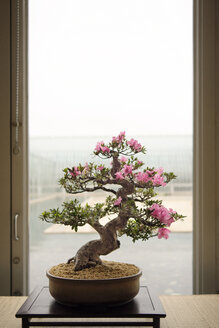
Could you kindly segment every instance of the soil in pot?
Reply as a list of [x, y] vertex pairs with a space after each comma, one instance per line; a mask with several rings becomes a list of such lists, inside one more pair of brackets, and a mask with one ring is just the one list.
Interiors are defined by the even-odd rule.
[[54, 266], [48, 272], [54, 276], [71, 279], [92, 279], [90, 280], [97, 279], [110, 279], [124, 277], [131, 276], [139, 272], [139, 268], [132, 264], [123, 263], [110, 261], [103, 261], [103, 263], [94, 267], [87, 268], [80, 271], [74, 271], [74, 263], [67, 264], [65, 263]]

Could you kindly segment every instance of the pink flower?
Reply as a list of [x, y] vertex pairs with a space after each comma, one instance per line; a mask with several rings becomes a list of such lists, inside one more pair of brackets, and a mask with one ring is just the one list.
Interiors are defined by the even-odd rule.
[[127, 162], [128, 159], [124, 156], [123, 156], [120, 158], [120, 162], [124, 163]]
[[89, 166], [87, 162], [86, 161], [84, 168], [82, 172], [83, 175], [86, 175], [87, 174], [89, 170]]
[[97, 144], [95, 148], [96, 151], [101, 151], [101, 146], [104, 146], [104, 142], [102, 141], [98, 142], [97, 143]]
[[127, 141], [127, 144], [136, 151], [139, 152], [142, 150], [142, 147], [140, 143], [138, 143], [138, 141], [132, 138], [130, 141]]
[[81, 173], [76, 166], [72, 169], [74, 170], [69, 170], [69, 174], [70, 173], [72, 177], [75, 177], [81, 174]]
[[153, 174], [156, 172], [157, 173], [153, 176], [152, 180], [153, 182], [153, 186], [166, 186], [166, 182], [165, 184], [163, 174], [164, 170], [161, 166], [160, 168], [156, 169], [154, 171], [148, 171], [150, 170], [146, 171], [149, 173], [150, 172]]
[[88, 172], [89, 170], [89, 166], [87, 162], [85, 164], [85, 168]]
[[147, 170], [146, 172], [151, 176], [152, 175], [155, 173], [153, 170]]
[[137, 140], [134, 140], [133, 138], [129, 141], [127, 141], [127, 143], [130, 147], [134, 147], [137, 142]]
[[153, 186], [166, 186], [166, 183], [164, 181], [164, 177], [158, 174], [155, 174], [152, 179], [153, 183]]
[[138, 172], [140, 173], [137, 173], [136, 177], [139, 182], [145, 182], [146, 183], [152, 179], [148, 176], [148, 173]]
[[160, 205], [156, 203], [154, 203], [150, 208], [151, 212], [152, 211], [151, 215], [153, 215], [151, 216], [160, 220], [161, 216], [162, 218], [161, 211], [163, 207], [163, 206]]
[[160, 175], [162, 175], [164, 171], [165, 170], [161, 167], [157, 169], [154, 170]]
[[171, 208], [169, 208], [169, 213], [171, 214], [175, 214], [177, 212], [175, 211]]
[[102, 151], [104, 153], [109, 153], [110, 151], [110, 149], [106, 146], [105, 146], [103, 141], [99, 141], [101, 142], [98, 142], [95, 148], [95, 151], [99, 152]]
[[140, 143], [136, 143], [138, 144], [135, 144], [134, 149], [138, 152], [140, 152], [142, 149], [142, 147]]
[[76, 176], [77, 176], [81, 174], [81, 173], [75, 165], [74, 170]]
[[106, 146], [101, 146], [101, 148], [102, 152], [107, 153], [111, 152], [110, 151], [110, 149]]
[[124, 179], [123, 175], [121, 171], [115, 173], [117, 181], [118, 180], [123, 180]]
[[155, 203], [151, 206], [150, 210], [152, 211], [151, 216], [157, 219], [162, 223], [163, 223], [168, 226], [169, 226], [175, 221], [171, 214], [172, 214], [168, 209], [163, 206], [156, 203]]
[[170, 230], [166, 228], [159, 228], [158, 231], [158, 237], [159, 239], [163, 238], [168, 239], [169, 237]]
[[97, 170], [102, 171], [104, 168], [104, 166], [101, 166], [101, 165], [97, 167]]
[[114, 203], [115, 206], [119, 206], [122, 200], [121, 196], [120, 198], [119, 196], [118, 198]]
[[114, 143], [121, 144], [121, 143], [125, 137], [125, 131], [122, 132], [121, 131], [117, 137], [114, 136], [112, 139], [113, 144]]
[[120, 132], [117, 138], [118, 141], [121, 142], [122, 142], [125, 137], [125, 131], [121, 132]]
[[174, 218], [172, 217], [170, 217], [170, 219], [168, 219], [166, 224], [169, 228], [170, 226], [173, 222], [175, 222]]
[[125, 163], [123, 170], [122, 168], [122, 172], [126, 177], [128, 174], [132, 174], [132, 166], [130, 165], [126, 165]]

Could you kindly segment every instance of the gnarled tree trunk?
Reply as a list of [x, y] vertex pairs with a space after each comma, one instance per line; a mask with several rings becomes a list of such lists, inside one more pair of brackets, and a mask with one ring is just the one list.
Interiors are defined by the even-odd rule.
[[100, 239], [90, 241], [84, 245], [79, 249], [74, 257], [69, 259], [67, 263], [74, 262], [75, 264], [75, 271], [78, 271], [88, 267], [95, 266], [102, 263], [100, 256], [102, 255], [106, 255], [119, 248], [121, 244], [117, 238], [117, 230], [124, 228], [130, 216], [119, 216], [111, 221], [104, 226], [99, 223], [92, 226], [96, 229], [100, 236]]

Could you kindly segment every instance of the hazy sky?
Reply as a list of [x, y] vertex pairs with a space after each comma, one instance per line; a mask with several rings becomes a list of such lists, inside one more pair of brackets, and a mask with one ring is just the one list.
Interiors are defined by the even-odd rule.
[[29, 0], [29, 88], [30, 136], [37, 136], [108, 135], [113, 135], [125, 130], [130, 134], [192, 134], [192, 0], [76, 0]]

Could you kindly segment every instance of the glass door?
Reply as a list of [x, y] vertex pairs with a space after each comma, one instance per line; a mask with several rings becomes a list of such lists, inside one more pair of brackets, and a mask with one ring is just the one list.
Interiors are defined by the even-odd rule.
[[[62, 201], [70, 197], [58, 186], [58, 181], [63, 175], [62, 169], [93, 160], [92, 153], [97, 141], [109, 139], [121, 131], [126, 131], [128, 138], [136, 138], [148, 150], [143, 160], [150, 167], [164, 167], [166, 171], [173, 171], [178, 177], [169, 186], [158, 191], [166, 206], [173, 208], [186, 216], [185, 222], [176, 222], [171, 228], [172, 232], [168, 240], [154, 238], [144, 242], [137, 241], [134, 245], [129, 237], [121, 237], [121, 248], [105, 258], [111, 260], [134, 263], [143, 269], [142, 283], [153, 283], [160, 294], [192, 294], [192, 109], [192, 92], [193, 88], [192, 65], [192, 1], [186, 0], [149, 1], [119, 0], [113, 1], [29, 0], [29, 158], [30, 260], [29, 288], [30, 292], [37, 284], [48, 284], [45, 271], [53, 265], [64, 262], [73, 255], [80, 246], [95, 236], [92, 230], [85, 226], [77, 233], [65, 226], [50, 224], [40, 221], [39, 216], [46, 209], [61, 206]], [[83, 204], [88, 202], [93, 204], [104, 197], [103, 193], [97, 192], [93, 194], [83, 194], [76, 197]]]

